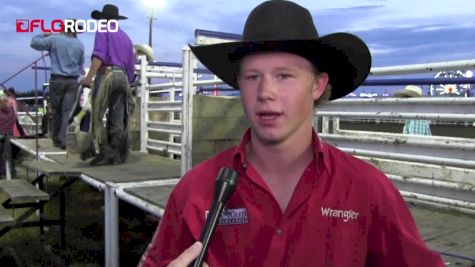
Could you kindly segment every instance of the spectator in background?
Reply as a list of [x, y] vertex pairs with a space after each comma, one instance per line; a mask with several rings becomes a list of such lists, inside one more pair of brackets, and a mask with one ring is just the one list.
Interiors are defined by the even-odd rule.
[[7, 97], [4, 91], [0, 90], [0, 175], [5, 175], [5, 159], [9, 157], [9, 149], [4, 149], [8, 143], [10, 138], [13, 133], [13, 128], [15, 120], [15, 112], [12, 106], [9, 105]]
[[65, 32], [58, 35], [53, 35], [49, 33], [40, 34], [33, 37], [31, 41], [31, 47], [40, 51], [47, 51], [50, 53], [51, 65], [51, 77], [49, 83], [49, 93], [51, 108], [51, 127], [52, 131], [51, 138], [55, 146], [65, 150], [66, 132], [68, 124], [69, 116], [74, 104], [77, 94], [79, 88], [78, 77], [84, 73], [83, 65], [84, 61], [84, 46], [80, 40], [78, 40], [75, 32]]
[[23, 135], [24, 135], [23, 129], [22, 128], [19, 122], [18, 115], [18, 103], [16, 99], [16, 92], [14, 88], [10, 86], [10, 88], [4, 91], [7, 97], [7, 101], [9, 105], [13, 108], [14, 111], [14, 115], [15, 119], [13, 129], [13, 137], [19, 137]]
[[[414, 119], [409, 119], [411, 120], [406, 120], [403, 129], [403, 134], [418, 135], [432, 135], [430, 127], [430, 123], [428, 120]], [[413, 85], [408, 85], [402, 90], [395, 92], [394, 96], [403, 98], [416, 97], [422, 97], [422, 91], [421, 87]]]

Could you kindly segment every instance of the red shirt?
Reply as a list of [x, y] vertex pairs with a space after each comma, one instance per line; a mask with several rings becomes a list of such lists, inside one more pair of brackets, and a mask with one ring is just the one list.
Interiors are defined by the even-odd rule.
[[215, 178], [221, 167], [231, 167], [241, 175], [234, 193], [226, 204], [226, 210], [212, 238], [205, 261], [211, 266], [342, 266], [383, 266], [387, 267], [418, 266], [444, 266], [441, 257], [427, 248], [420, 236], [408, 207], [398, 191], [384, 174], [372, 166], [324, 142], [314, 132], [313, 143], [315, 156], [302, 175], [284, 214], [263, 179], [246, 160], [245, 148], [250, 139], [249, 129], [244, 135], [239, 146], [231, 148], [196, 166], [182, 178], [169, 198], [161, 223], [142, 261], [142, 266], [165, 266], [199, 238], [205, 221], [205, 214], [212, 204]]
[[[0, 134], [7, 135], [12, 135], [13, 133], [13, 129], [15, 122], [15, 113], [14, 108], [7, 104], [5, 108], [4, 109], [0, 109]], [[3, 140], [0, 140], [1, 141], [3, 142]]]

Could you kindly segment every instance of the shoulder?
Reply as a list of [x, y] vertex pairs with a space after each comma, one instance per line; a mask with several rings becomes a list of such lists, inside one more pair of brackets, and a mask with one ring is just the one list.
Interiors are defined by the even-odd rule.
[[334, 177], [340, 177], [348, 183], [360, 185], [365, 187], [370, 191], [377, 191], [381, 189], [392, 191], [396, 189], [385, 173], [366, 161], [365, 161], [339, 149], [329, 144], [326, 144], [327, 148], [328, 164], [331, 165], [331, 169]]
[[366, 174], [378, 176], [385, 176], [381, 171], [369, 163], [336, 147], [327, 143], [326, 142], [327, 151], [326, 156], [330, 157], [329, 158], [329, 164], [331, 164], [331, 169], [334, 171], [342, 171], [350, 173], [359, 174]]
[[[235, 147], [232, 147], [217, 154], [211, 158], [196, 165], [182, 177], [174, 189], [171, 196], [173, 198], [179, 203], [184, 203], [188, 201], [192, 198], [196, 201], [200, 202], [203, 201], [202, 196], [214, 195], [212, 193], [214, 189], [214, 182], [217, 175], [222, 167], [232, 167], [232, 163]], [[203, 192], [199, 194], [194, 194], [197, 192]]]
[[371, 211], [372, 216], [386, 214], [392, 209], [403, 210], [407, 209], [404, 199], [397, 188], [385, 173], [369, 163], [328, 144], [328, 154], [331, 160], [333, 182], [337, 183], [341, 190], [346, 190], [353, 191], [358, 193], [358, 197]]

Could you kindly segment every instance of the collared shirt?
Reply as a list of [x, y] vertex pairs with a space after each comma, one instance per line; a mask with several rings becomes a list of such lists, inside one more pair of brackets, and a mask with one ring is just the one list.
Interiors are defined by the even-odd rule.
[[129, 82], [133, 82], [134, 78], [135, 56], [131, 39], [129, 37], [125, 32], [120, 29], [116, 32], [96, 32], [95, 39], [94, 49], [92, 55], [100, 59], [101, 59], [103, 65], [111, 65], [119, 67], [124, 70], [128, 77]]
[[84, 46], [81, 41], [74, 37], [61, 34], [47, 36], [40, 34], [33, 37], [31, 41], [31, 47], [40, 51], [49, 51], [51, 62], [51, 74], [66, 76], [79, 76], [84, 74], [84, 70], [83, 66], [84, 60]]
[[400, 194], [387, 177], [374, 167], [320, 140], [314, 130], [313, 137], [314, 160], [310, 162], [300, 178], [286, 210], [282, 211], [263, 179], [246, 159], [245, 148], [251, 137], [249, 129], [244, 135], [239, 146], [231, 148], [196, 166], [182, 178], [171, 194], [159, 227], [142, 261], [142, 266], [165, 266], [199, 238], [205, 221], [205, 215], [212, 203], [215, 178], [221, 167], [231, 167], [240, 174], [236, 190], [227, 203], [211, 241], [205, 261], [211, 266], [339, 266], [343, 267], [374, 266], [396, 267], [405, 266], [444, 266], [441, 257], [427, 248], [421, 238], [408, 208]]
[[406, 120], [406, 121], [403, 128], [403, 132], [404, 134], [423, 135], [431, 135], [430, 122], [427, 120]]

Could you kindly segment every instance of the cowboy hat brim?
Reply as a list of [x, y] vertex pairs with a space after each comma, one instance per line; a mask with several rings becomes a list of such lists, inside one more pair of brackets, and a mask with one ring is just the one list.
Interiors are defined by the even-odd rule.
[[401, 91], [396, 91], [394, 94], [395, 97], [421, 97], [421, 95], [416, 92], [409, 90], [399, 90]]
[[212, 72], [226, 83], [235, 88], [239, 89], [237, 82], [237, 76], [239, 72], [239, 61], [245, 56], [254, 52], [273, 51], [278, 51], [287, 52], [299, 55], [305, 58], [314, 64], [320, 72], [327, 72], [333, 88], [330, 100], [338, 99], [354, 91], [366, 78], [370, 72], [371, 64], [371, 55], [367, 46], [362, 40], [354, 35], [346, 33], [334, 33], [312, 40], [276, 40], [254, 41], [232, 42], [209, 45], [197, 46], [189, 45], [192, 51], [201, 63]]
[[95, 10], [91, 12], [91, 16], [92, 18], [97, 20], [102, 19], [115, 19], [120, 20], [129, 19], [125, 16], [120, 15], [116, 16], [108, 16], [104, 14], [100, 11], [99, 10]]

